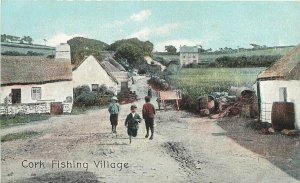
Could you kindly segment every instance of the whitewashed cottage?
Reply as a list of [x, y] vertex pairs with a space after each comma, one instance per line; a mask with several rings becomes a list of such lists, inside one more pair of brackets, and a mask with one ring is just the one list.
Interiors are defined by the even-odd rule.
[[68, 44], [62, 44], [56, 48], [56, 55], [55, 59], [49, 59], [44, 57], [34, 56], [1, 56], [1, 79], [0, 114], [20, 114], [43, 113], [49, 113], [56, 114], [69, 113], [72, 111], [73, 97], [72, 69], [70, 55], [70, 49]]
[[97, 91], [100, 86], [104, 85], [108, 88], [113, 91], [117, 94], [117, 86], [119, 82], [117, 80], [107, 68], [97, 60], [94, 56], [90, 55], [78, 66], [73, 69], [73, 87], [75, 88], [79, 86], [86, 85], [88, 85], [92, 91]]
[[273, 65], [258, 75], [257, 82], [257, 91], [259, 102], [260, 120], [262, 121], [271, 123], [271, 116], [272, 106], [273, 102], [291, 102], [294, 104], [295, 122], [295, 127], [299, 129], [300, 127], [300, 73], [300, 44], [298, 46], [285, 55], [283, 58], [278, 61]]

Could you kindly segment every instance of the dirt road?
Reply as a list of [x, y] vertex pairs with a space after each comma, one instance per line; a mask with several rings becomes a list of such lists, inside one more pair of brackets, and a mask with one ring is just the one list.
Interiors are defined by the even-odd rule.
[[[262, 157], [240, 146], [224, 135], [223, 130], [212, 120], [198, 117], [182, 111], [158, 111], [156, 117], [155, 133], [154, 140], [144, 139], [145, 130], [143, 122], [140, 127], [137, 138], [136, 137], [130, 145], [124, 125], [125, 116], [129, 113], [129, 104], [121, 106], [121, 113], [119, 118], [118, 135], [111, 134], [111, 128], [109, 122], [109, 116], [106, 109], [90, 111], [85, 114], [53, 117], [46, 121], [6, 129], [1, 131], [1, 137], [5, 134], [27, 130], [33, 130], [41, 133], [41, 135], [27, 139], [6, 142], [2, 143], [1, 152], [1, 176], [2, 182], [107, 182], [238, 182], [298, 182]], [[135, 87], [140, 98], [144, 97], [146, 86], [146, 79], [142, 79], [136, 83]], [[144, 101], [140, 100], [135, 103], [138, 107], [137, 113], [141, 113], [141, 108]]]

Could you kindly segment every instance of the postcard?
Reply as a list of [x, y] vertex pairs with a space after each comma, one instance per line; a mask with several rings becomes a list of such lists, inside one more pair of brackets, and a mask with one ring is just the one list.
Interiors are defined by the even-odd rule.
[[300, 33], [300, 1], [142, 1], [26, 0], [1, 0], [1, 93], [0, 97], [1, 141], [1, 183], [71, 183], [168, 182], [172, 183], [191, 182], [195, 183], [272, 182], [300, 182], [300, 176]]

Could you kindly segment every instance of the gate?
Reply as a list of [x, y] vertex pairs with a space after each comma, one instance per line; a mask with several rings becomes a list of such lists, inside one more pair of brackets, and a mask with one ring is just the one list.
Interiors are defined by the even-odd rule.
[[62, 102], [51, 102], [50, 113], [54, 115], [59, 115], [63, 114], [63, 107]]

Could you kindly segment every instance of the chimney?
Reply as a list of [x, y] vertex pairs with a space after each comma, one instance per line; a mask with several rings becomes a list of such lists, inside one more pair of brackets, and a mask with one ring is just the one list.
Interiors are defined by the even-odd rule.
[[71, 63], [71, 59], [70, 46], [66, 43], [59, 43], [61, 44], [57, 46], [56, 49], [56, 54], [55, 58], [58, 59], [68, 59]]

